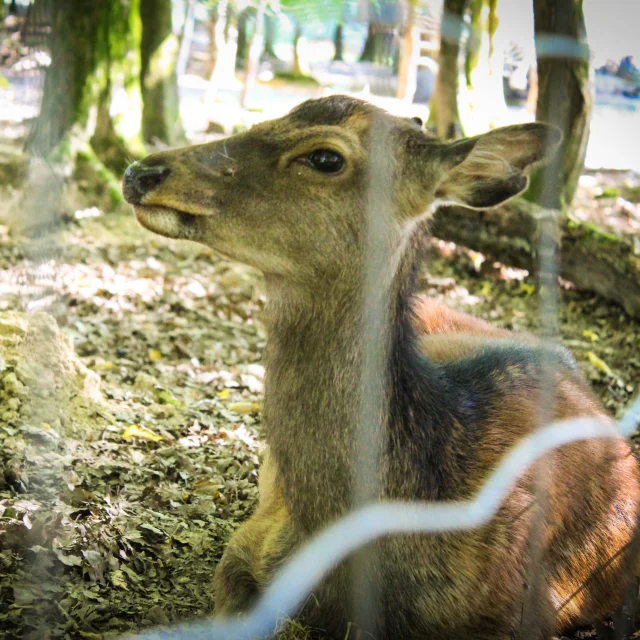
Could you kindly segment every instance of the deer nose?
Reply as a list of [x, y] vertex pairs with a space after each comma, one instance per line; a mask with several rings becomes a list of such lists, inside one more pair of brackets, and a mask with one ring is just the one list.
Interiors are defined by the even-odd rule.
[[160, 165], [150, 166], [146, 165], [142, 162], [137, 161], [131, 164], [126, 170], [123, 179], [123, 194], [126, 201], [131, 204], [140, 204], [143, 197], [161, 184], [172, 171], [168, 168]]

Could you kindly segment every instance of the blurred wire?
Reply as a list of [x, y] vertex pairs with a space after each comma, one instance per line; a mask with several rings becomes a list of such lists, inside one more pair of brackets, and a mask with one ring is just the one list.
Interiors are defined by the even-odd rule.
[[248, 640], [273, 633], [282, 617], [292, 616], [329, 570], [359, 548], [383, 536], [396, 533], [436, 533], [477, 528], [488, 522], [495, 514], [519, 477], [534, 463], [551, 450], [570, 443], [593, 438], [630, 437], [640, 420], [640, 397], [638, 397], [617, 426], [612, 422], [589, 419], [579, 419], [555, 423], [527, 437], [507, 455], [472, 502], [432, 503], [427, 504], [396, 502], [366, 506], [348, 515], [319, 534], [288, 561], [267, 589], [253, 610], [238, 621], [215, 621], [181, 625], [171, 629], [152, 632], [136, 636], [139, 640], [194, 640], [205, 637], [211, 640]]

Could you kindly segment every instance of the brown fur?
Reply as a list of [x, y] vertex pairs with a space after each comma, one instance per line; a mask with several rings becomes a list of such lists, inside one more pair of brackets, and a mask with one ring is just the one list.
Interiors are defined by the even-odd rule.
[[[526, 174], [558, 140], [554, 130], [539, 124], [510, 127], [449, 145], [426, 136], [416, 125], [351, 98], [336, 96], [302, 104], [288, 115], [221, 142], [159, 153], [129, 168], [124, 190], [143, 226], [163, 235], [199, 241], [264, 271], [268, 297], [264, 320], [268, 330], [264, 416], [269, 452], [261, 470], [260, 501], [255, 514], [233, 536], [215, 574], [216, 610], [220, 615], [246, 611], [280, 566], [307, 538], [352, 509], [361, 375], [365, 359], [363, 290], [368, 268], [367, 212], [382, 207], [385, 227], [374, 296], [379, 296], [387, 320], [379, 345], [386, 363], [379, 391], [384, 406], [382, 467], [368, 478], [378, 499], [464, 500], [472, 498], [507, 452], [545, 420], [607, 416], [564, 350], [543, 351], [535, 338], [513, 334], [429, 300], [413, 298], [412, 277], [435, 198], [479, 208], [494, 205], [520, 192], [527, 184]], [[350, 562], [334, 569], [299, 613], [301, 619], [322, 630], [325, 637], [344, 639], [348, 623], [353, 621], [380, 639], [413, 638], [546, 638], [566, 628], [612, 612], [620, 600], [626, 577], [624, 550], [634, 537], [640, 492], [637, 464], [624, 440], [593, 440], [562, 447], [525, 472], [493, 520], [478, 530], [437, 535], [393, 535], [372, 543], [368, 576], [378, 598], [375, 613], [360, 619], [350, 604]], [[311, 152], [326, 148], [344, 156], [345, 169], [332, 175], [321, 172], [309, 164]], [[143, 184], [139, 176], [154, 169], [161, 178]], [[535, 487], [542, 476], [544, 494]]]

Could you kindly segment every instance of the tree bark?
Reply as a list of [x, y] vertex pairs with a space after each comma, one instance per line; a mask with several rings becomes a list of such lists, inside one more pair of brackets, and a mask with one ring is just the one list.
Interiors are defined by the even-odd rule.
[[333, 62], [343, 61], [343, 23], [338, 23], [335, 28], [333, 41], [334, 43], [334, 51]]
[[[219, 0], [215, 15], [212, 17], [213, 27], [210, 31], [211, 43], [210, 42], [212, 63], [209, 82], [205, 99], [205, 103], [210, 114], [220, 85], [224, 77], [225, 66], [228, 62], [227, 57], [231, 54], [227, 49], [227, 40], [225, 36], [225, 31], [227, 24], [229, 4], [228, 0]], [[235, 68], [235, 60], [230, 74], [232, 75]]]
[[[578, 289], [596, 293], [621, 305], [631, 315], [640, 317], [640, 257], [636, 255], [633, 243], [629, 240], [608, 234], [587, 223], [577, 221], [565, 216], [560, 218], [559, 275], [574, 283]], [[502, 263], [536, 272], [539, 262], [538, 256], [541, 220], [545, 210], [520, 197], [502, 206], [488, 211], [475, 211], [460, 207], [442, 207], [435, 215], [432, 232], [436, 237], [462, 245], [487, 254]]]
[[[68, 162], [81, 145], [86, 155], [96, 153], [114, 171], [125, 170], [127, 156], [134, 156], [143, 151], [139, 135], [141, 122], [138, 48], [140, 35], [138, 1], [113, 0], [109, 2], [87, 3], [83, 0], [68, 0], [52, 3], [51, 63], [45, 78], [41, 111], [25, 146], [30, 154], [57, 162]], [[112, 109], [115, 92], [124, 88], [125, 101], [116, 114]]]
[[368, 25], [367, 35], [360, 58], [360, 62], [375, 62], [380, 64], [384, 64], [388, 63], [390, 56], [389, 45], [390, 27], [382, 23], [375, 20], [371, 20]]
[[[534, 0], [538, 86], [538, 95], [536, 109], [536, 120], [552, 123], [562, 130], [564, 137], [560, 150], [547, 170], [542, 170], [534, 174], [528, 197], [548, 208], [565, 210], [572, 201], [583, 166], [589, 134], [589, 122], [592, 104], [589, 83], [589, 54], [581, 0]], [[571, 39], [575, 43], [573, 55], [569, 56], [548, 50], [553, 44], [549, 39], [550, 34]]]
[[467, 87], [471, 88], [473, 85], [473, 73], [479, 62], [482, 43], [482, 13], [484, 0], [470, 0], [469, 4], [470, 16], [470, 32], [466, 43], [465, 60], [465, 75]]
[[461, 117], [465, 135], [475, 135], [496, 127], [503, 121], [506, 108], [503, 83], [503, 60], [501, 56], [495, 56], [495, 39], [499, 21], [497, 15], [497, 0], [470, 0], [470, 33], [466, 47], [464, 68], [466, 82], [458, 102], [465, 107]]
[[247, 31], [249, 16], [249, 9], [247, 8], [240, 12], [238, 19], [237, 57], [239, 60], [246, 61], [248, 54], [248, 38]]
[[[416, 32], [415, 28], [417, 9], [417, 0], [408, 0], [408, 13], [407, 22], [401, 45], [398, 80], [398, 85], [396, 97], [402, 100], [412, 100], [415, 91], [417, 67], [417, 63], [415, 53], [415, 48], [421, 44], [415, 41]], [[409, 90], [413, 86], [413, 93]]]
[[302, 26], [298, 18], [292, 18], [294, 25], [293, 52], [292, 73], [297, 76], [303, 75], [303, 72], [300, 60], [299, 51], [298, 47], [300, 39], [302, 36]]
[[441, 39], [439, 59], [439, 69], [434, 94], [431, 101], [431, 110], [428, 124], [435, 127], [438, 136], [443, 138], [450, 139], [461, 136], [462, 130], [458, 105], [459, 72], [458, 62], [463, 21], [467, 0], [445, 0], [444, 4], [441, 31]]
[[277, 58], [274, 48], [275, 44], [275, 40], [277, 32], [278, 20], [276, 16], [269, 13], [265, 14], [265, 41], [264, 45], [263, 56], [274, 59]]
[[156, 139], [173, 147], [185, 139], [180, 119], [178, 87], [176, 69], [179, 47], [178, 39], [172, 31], [172, 7], [171, 0], [140, 0], [140, 13], [142, 24], [141, 53], [141, 82], [143, 102], [142, 132], [145, 140], [149, 142]]
[[185, 74], [188, 66], [195, 25], [195, 2], [192, 0], [187, 0], [184, 22], [180, 39], [180, 45], [176, 67], [176, 74], [179, 77]]
[[267, 2], [267, 0], [259, 0], [256, 12], [256, 19], [254, 32], [249, 49], [249, 54], [247, 60], [245, 80], [241, 96], [241, 107], [246, 108], [252, 90], [256, 83], [259, 66], [259, 61], [262, 48], [264, 25], [264, 19]]

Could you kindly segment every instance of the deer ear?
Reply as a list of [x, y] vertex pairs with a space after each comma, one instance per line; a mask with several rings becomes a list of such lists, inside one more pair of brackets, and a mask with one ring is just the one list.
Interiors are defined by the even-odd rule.
[[550, 160], [556, 151], [562, 138], [560, 130], [554, 126], [540, 123], [530, 123], [499, 128], [483, 135], [458, 141], [444, 146], [441, 153], [444, 166], [444, 175], [435, 192], [436, 200], [456, 203], [471, 208], [480, 209], [493, 207], [524, 191], [528, 185], [528, 174], [533, 169]]

